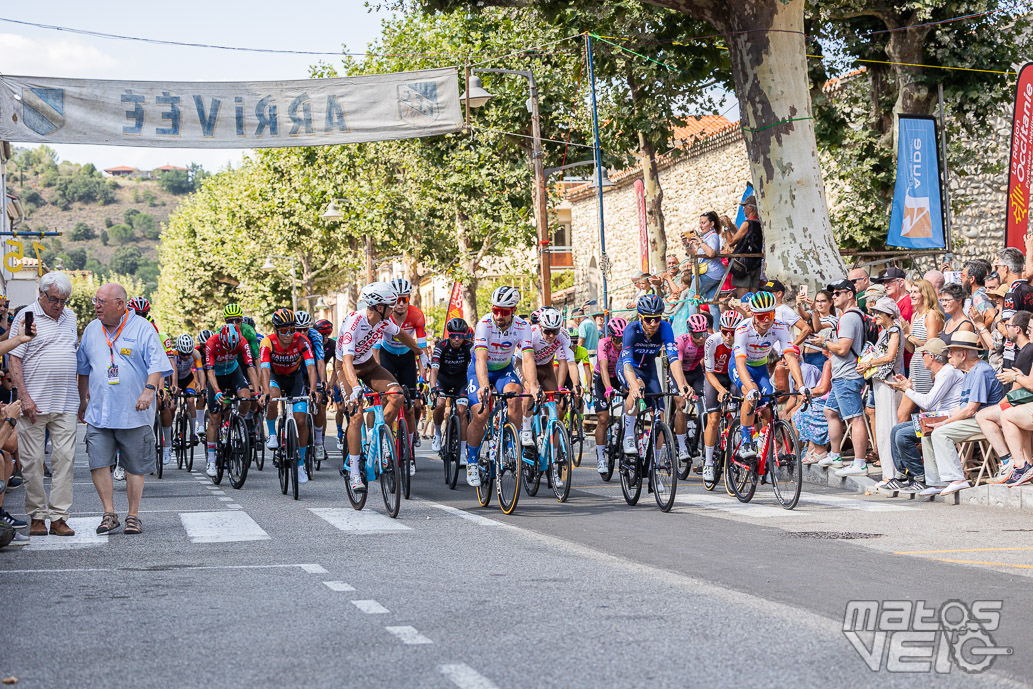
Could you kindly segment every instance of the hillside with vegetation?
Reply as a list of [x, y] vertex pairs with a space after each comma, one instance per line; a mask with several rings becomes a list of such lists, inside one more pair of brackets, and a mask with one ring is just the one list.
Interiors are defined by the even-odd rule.
[[189, 170], [172, 170], [155, 179], [106, 176], [91, 164], [82, 165], [60, 160], [52, 148], [42, 146], [35, 149], [16, 148], [8, 169], [8, 189], [20, 198], [26, 214], [25, 220], [19, 229], [26, 232], [59, 231], [63, 236], [42, 239], [47, 249], [42, 258], [48, 267], [92, 271], [99, 281], [115, 274], [136, 276], [143, 283], [145, 296], [151, 297], [157, 290], [159, 270], [157, 256], [157, 247], [162, 227], [186, 196], [198, 187], [207, 174], [200, 166], [192, 165]]

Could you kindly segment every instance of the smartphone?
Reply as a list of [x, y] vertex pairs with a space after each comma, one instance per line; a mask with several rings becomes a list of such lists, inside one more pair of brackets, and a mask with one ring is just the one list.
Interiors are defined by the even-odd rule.
[[11, 390], [11, 402], [9, 403], [13, 403], [17, 401], [18, 397], [18, 388], [14, 386]]
[[801, 299], [806, 299], [808, 294], [808, 285], [805, 284], [800, 286], [799, 292], [797, 297]]
[[25, 314], [24, 321], [24, 333], [29, 335], [34, 319], [34, 313], [28, 309]]

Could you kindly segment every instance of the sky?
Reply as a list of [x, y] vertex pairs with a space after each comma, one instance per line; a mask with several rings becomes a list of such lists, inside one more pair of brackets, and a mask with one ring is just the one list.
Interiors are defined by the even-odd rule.
[[[138, 3], [84, 2], [80, 0], [50, 0], [46, 2], [7, 4], [0, 9], [0, 17], [107, 33], [178, 41], [276, 49], [339, 52], [344, 44], [351, 51], [361, 51], [380, 34], [381, 21], [391, 14], [367, 10], [364, 0], [314, 0], [293, 12], [291, 4], [258, 0], [244, 4], [214, 0], [180, 0], [174, 3]], [[271, 54], [154, 45], [140, 42], [106, 39], [26, 26], [0, 21], [0, 66], [7, 75], [113, 79], [199, 81], [252, 81], [308, 78], [309, 67], [322, 59], [337, 65], [339, 60], [329, 56]], [[53, 146], [61, 160], [94, 164], [99, 170], [121, 164], [148, 170], [166, 164], [185, 166], [196, 161], [212, 172], [240, 162], [247, 150], [166, 149], [58, 144]]]

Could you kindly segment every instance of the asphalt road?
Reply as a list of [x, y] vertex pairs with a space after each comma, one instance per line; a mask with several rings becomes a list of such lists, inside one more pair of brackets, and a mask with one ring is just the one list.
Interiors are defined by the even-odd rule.
[[[18, 688], [204, 687], [427, 687], [468, 689], [546, 687], [825, 686], [1028, 686], [1033, 676], [1032, 602], [1033, 530], [1020, 512], [810, 490], [792, 513], [778, 507], [766, 485], [748, 506], [720, 492], [706, 493], [696, 478], [680, 485], [677, 506], [663, 515], [647, 494], [634, 509], [624, 504], [617, 481], [606, 485], [588, 465], [576, 471], [570, 501], [559, 505], [544, 484], [537, 498], [523, 496], [514, 515], [477, 507], [473, 488], [448, 490], [424, 440], [411, 500], [403, 503], [398, 520], [386, 518], [378, 491], [371, 494], [365, 510], [356, 513], [346, 501], [336, 452], [296, 501], [280, 494], [273, 467], [251, 472], [242, 491], [169, 467], [162, 480], [148, 479], [141, 515], [145, 534], [95, 536], [101, 510], [78, 444], [73, 538], [35, 537], [29, 546], [0, 551], [0, 677], [18, 677]], [[923, 601], [934, 610], [947, 601], [1001, 600], [1000, 627], [991, 633], [995, 646], [1012, 648], [980, 675], [963, 672], [944, 651], [939, 672], [887, 672], [886, 660], [905, 637], [889, 637], [879, 672], [870, 669], [842, 631], [848, 601]], [[7, 496], [7, 507], [18, 515], [24, 497], [20, 488]], [[124, 519], [125, 493], [116, 491], [116, 505]], [[870, 632], [860, 638], [868, 648], [879, 639]]]

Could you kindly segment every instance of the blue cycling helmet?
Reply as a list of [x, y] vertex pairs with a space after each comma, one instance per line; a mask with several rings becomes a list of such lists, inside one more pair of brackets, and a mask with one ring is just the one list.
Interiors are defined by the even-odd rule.
[[665, 306], [662, 298], [654, 294], [646, 294], [639, 298], [637, 302], [637, 312], [641, 315], [659, 315], [664, 312]]

